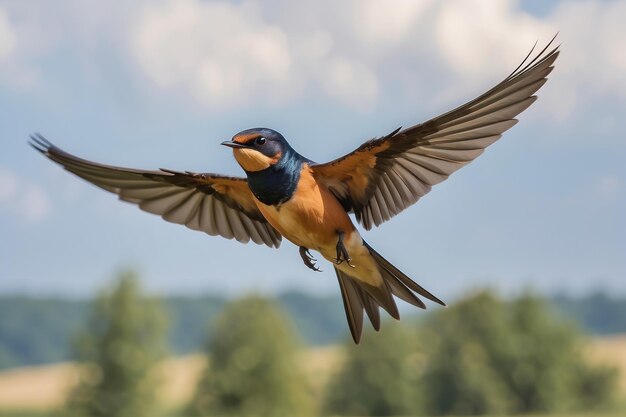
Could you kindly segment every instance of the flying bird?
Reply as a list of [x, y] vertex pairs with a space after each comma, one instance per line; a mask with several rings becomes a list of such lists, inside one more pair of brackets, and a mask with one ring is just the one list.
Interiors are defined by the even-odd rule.
[[312, 270], [319, 271], [311, 252], [315, 250], [334, 265], [351, 334], [355, 344], [360, 342], [365, 311], [375, 330], [380, 328], [380, 307], [397, 320], [399, 315], [394, 296], [420, 308], [427, 308], [420, 296], [441, 305], [446, 304], [377, 253], [361, 236], [349, 214], [367, 230], [380, 225], [416, 202], [455, 171], [471, 162], [506, 131], [517, 123], [516, 117], [536, 100], [535, 92], [544, 85], [559, 53], [558, 46], [550, 50], [553, 40], [540, 52], [532, 56], [534, 48], [511, 74], [489, 91], [451, 111], [409, 128], [395, 130], [385, 136], [367, 141], [351, 153], [327, 163], [316, 163], [298, 153], [279, 132], [266, 128], [246, 129], [221, 145], [231, 147], [235, 159], [246, 174], [245, 178], [187, 171], [130, 169], [100, 164], [79, 158], [60, 149], [38, 134], [31, 136], [31, 145], [63, 168], [103, 189], [118, 195], [121, 200], [138, 205], [142, 210], [159, 215], [166, 221], [185, 225], [189, 228], [245, 243], [252, 242], [278, 248], [283, 237], [295, 244], [305, 265]]

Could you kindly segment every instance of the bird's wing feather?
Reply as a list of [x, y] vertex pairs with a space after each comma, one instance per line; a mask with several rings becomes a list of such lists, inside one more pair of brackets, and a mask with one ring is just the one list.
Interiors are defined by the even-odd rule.
[[403, 130], [398, 129], [385, 137], [368, 141], [351, 153], [328, 163], [312, 165], [313, 172], [317, 179], [328, 187], [348, 211], [353, 211], [358, 221], [368, 230], [374, 225], [379, 225], [418, 201], [422, 196], [429, 192], [432, 186], [447, 179], [449, 175], [478, 157], [486, 147], [498, 140], [504, 132], [517, 123], [516, 116], [532, 104], [536, 98], [533, 94], [544, 84], [559, 53], [558, 47], [548, 50], [554, 39], [531, 60], [532, 51], [514, 72], [493, 88], [477, 98], [449, 112], [425, 122]]
[[219, 235], [245, 243], [251, 240], [258, 244], [265, 244], [271, 247], [279, 247], [282, 237], [265, 219], [254, 203], [252, 194], [244, 178], [223, 176], [209, 173], [200, 174], [167, 170], [151, 171], [123, 168], [105, 165], [78, 158], [56, 147], [40, 135], [33, 135], [31, 145], [50, 159], [60, 164], [67, 170], [101, 188], [118, 195], [120, 199], [137, 205], [143, 210], [160, 216], [167, 221], [184, 225], [195, 230], [203, 231], [210, 235]]

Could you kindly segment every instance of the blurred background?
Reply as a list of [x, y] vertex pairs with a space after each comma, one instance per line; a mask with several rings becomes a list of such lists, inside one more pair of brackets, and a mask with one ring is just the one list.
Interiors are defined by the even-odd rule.
[[[121, 2], [0, 0], [0, 279], [0, 416], [366, 415], [592, 414], [619, 415], [626, 411], [626, 148], [621, 121], [626, 110], [625, 1], [458, 0], [309, 2], [172, 0]], [[279, 251], [208, 236], [160, 220], [66, 173], [25, 145], [29, 133], [39, 132], [65, 150], [85, 158], [114, 165], [150, 169], [163, 168], [242, 175], [229, 150], [218, 145], [242, 129], [263, 126], [279, 130], [299, 152], [320, 163], [349, 152], [366, 140], [431, 118], [477, 96], [511, 73], [536, 42], [544, 46], [558, 30], [562, 53], [536, 104], [520, 116], [520, 122], [475, 162], [441, 184], [415, 206], [367, 234], [368, 241], [397, 266], [451, 305], [446, 309], [433, 306], [426, 312], [403, 308], [402, 323], [384, 322], [381, 333], [366, 333], [360, 347], [351, 344], [335, 278], [329, 265], [318, 275], [303, 266], [295, 246], [285, 241]]]

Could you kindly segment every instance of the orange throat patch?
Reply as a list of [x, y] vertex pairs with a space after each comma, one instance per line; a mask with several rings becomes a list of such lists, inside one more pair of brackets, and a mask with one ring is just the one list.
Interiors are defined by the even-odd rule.
[[237, 148], [232, 150], [235, 158], [241, 167], [245, 170], [249, 172], [262, 171], [277, 163], [280, 160], [281, 152], [273, 157], [269, 157], [253, 149]]

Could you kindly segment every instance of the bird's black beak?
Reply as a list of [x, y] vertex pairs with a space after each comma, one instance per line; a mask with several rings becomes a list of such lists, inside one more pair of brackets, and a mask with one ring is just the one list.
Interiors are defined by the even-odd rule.
[[229, 141], [225, 141], [220, 144], [226, 146], [233, 148], [246, 148], [247, 146], [243, 144], [238, 143], [238, 142]]

